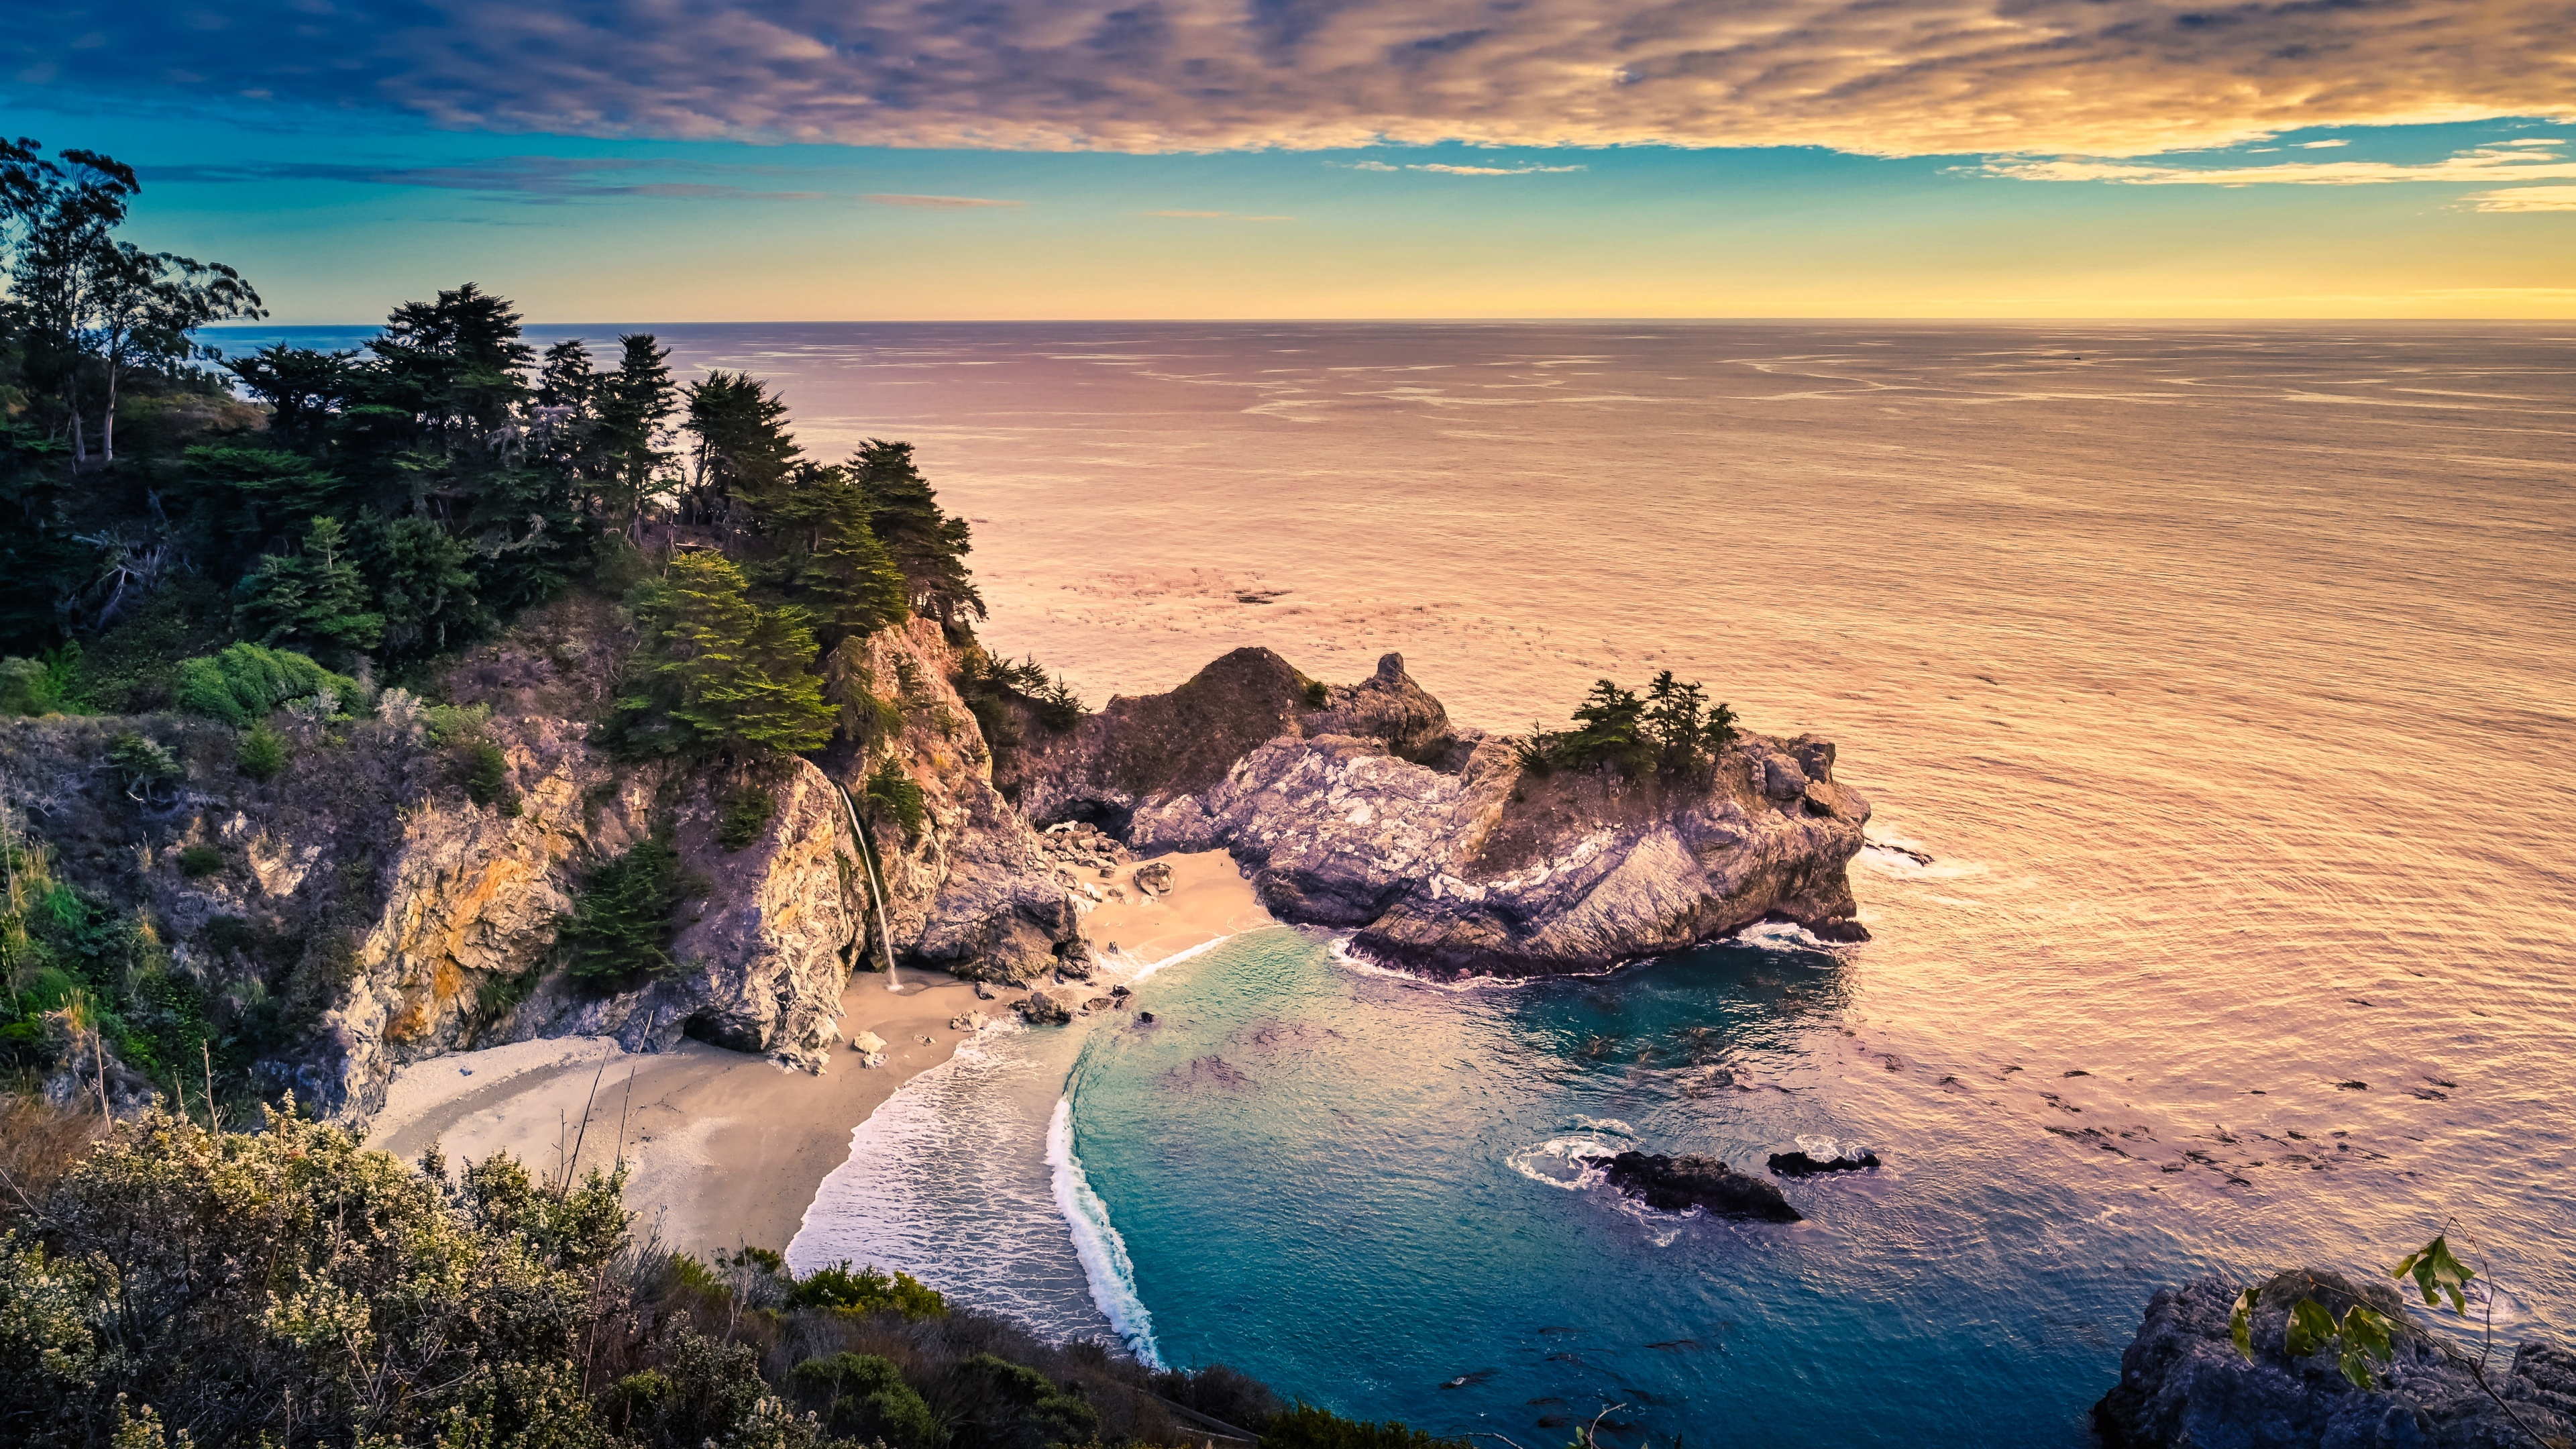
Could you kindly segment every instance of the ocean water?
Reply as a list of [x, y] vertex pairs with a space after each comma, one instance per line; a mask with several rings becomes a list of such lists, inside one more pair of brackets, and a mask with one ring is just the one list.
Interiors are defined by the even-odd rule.
[[[2204, 1270], [2384, 1263], [2449, 1223], [2487, 1253], [2501, 1336], [2576, 1335], [2568, 1175], [2576, 1092], [2576, 788], [2568, 777], [2576, 699], [2576, 330], [2545, 326], [1554, 324], [665, 327], [680, 365], [748, 367], [780, 380], [810, 448], [832, 457], [868, 435], [911, 439], [946, 501], [974, 519], [991, 643], [1062, 669], [1089, 698], [1166, 688], [1226, 648], [1260, 642], [1324, 677], [1357, 678], [1389, 649], [1464, 722], [1502, 729], [1559, 718], [1592, 679], [1675, 668], [1765, 730], [1823, 732], [1879, 811], [1872, 834], [1934, 858], [1870, 851], [1854, 869], [1872, 943], [1823, 953], [1781, 938], [1530, 987], [1439, 990], [1355, 968], [1315, 932], [1251, 933], [1139, 983], [1162, 1028], [1110, 1021], [999, 1038], [881, 1110], [809, 1215], [799, 1260], [869, 1255], [1052, 1328], [1114, 1334], [1175, 1364], [1225, 1359], [1335, 1408], [1551, 1443], [1540, 1419], [1597, 1411], [1688, 1443], [2076, 1442], [2151, 1289]], [[1878, 1147], [1884, 1173], [1790, 1189], [1811, 1223], [1784, 1229], [1650, 1218], [1570, 1179], [1576, 1141], [1757, 1158], [1805, 1135]]]

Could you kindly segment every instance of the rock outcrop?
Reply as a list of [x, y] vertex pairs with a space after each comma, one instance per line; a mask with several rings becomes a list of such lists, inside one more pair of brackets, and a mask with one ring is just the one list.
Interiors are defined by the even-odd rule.
[[1630, 1150], [1608, 1157], [1587, 1157], [1578, 1160], [1603, 1168], [1609, 1185], [1659, 1211], [1684, 1213], [1696, 1207], [1718, 1216], [1784, 1223], [1802, 1221], [1802, 1215], [1789, 1205], [1779, 1188], [1762, 1179], [1738, 1172], [1721, 1160], [1699, 1156], [1672, 1157]]
[[[2228, 1321], [2243, 1285], [2212, 1277], [2153, 1294], [2137, 1337], [2122, 1355], [2120, 1381], [2095, 1407], [2095, 1422], [2111, 1449], [2295, 1449], [2299, 1446], [2415, 1445], [2431, 1449], [2492, 1449], [2576, 1441], [2576, 1356], [2549, 1344], [2529, 1343], [2485, 1369], [2486, 1389], [2465, 1362], [2408, 1319], [2404, 1297], [2386, 1281], [2355, 1282], [2331, 1271], [2308, 1269], [2279, 1274], [2261, 1284], [2251, 1324], [2249, 1361], [2232, 1343]], [[2333, 1344], [2298, 1360], [2288, 1354], [2287, 1329], [2292, 1307], [2311, 1298], [2339, 1319], [2356, 1301], [2408, 1325], [2395, 1335], [2393, 1362], [2372, 1364], [2379, 1387], [2363, 1390], [2342, 1376]]]
[[1169, 695], [1118, 699], [1066, 737], [1036, 743], [1014, 760], [1008, 781], [1031, 819], [1100, 821], [1141, 854], [1224, 848], [1251, 874], [1265, 907], [1286, 920], [1357, 929], [1356, 950], [1416, 970], [1510, 974], [1592, 970], [1706, 941], [1765, 919], [1793, 920], [1829, 940], [1864, 939], [1846, 874], [1870, 811], [1864, 796], [1834, 778], [1834, 745], [1817, 737], [1744, 736], [1702, 779], [1570, 770], [1536, 776], [1520, 763], [1510, 740], [1455, 726], [1391, 654], [1358, 686], [1319, 687], [1266, 649], [1229, 653]]

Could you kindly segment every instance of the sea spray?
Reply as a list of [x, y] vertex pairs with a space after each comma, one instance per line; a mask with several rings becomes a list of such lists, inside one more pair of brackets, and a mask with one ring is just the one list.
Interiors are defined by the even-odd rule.
[[1072, 1099], [1068, 1096], [1057, 1100], [1048, 1131], [1047, 1152], [1055, 1201], [1070, 1232], [1076, 1255], [1088, 1280], [1093, 1301], [1137, 1360], [1155, 1369], [1163, 1366], [1152, 1332], [1151, 1315], [1137, 1293], [1134, 1270], [1123, 1240], [1110, 1220], [1108, 1208], [1093, 1189], [1073, 1146]]

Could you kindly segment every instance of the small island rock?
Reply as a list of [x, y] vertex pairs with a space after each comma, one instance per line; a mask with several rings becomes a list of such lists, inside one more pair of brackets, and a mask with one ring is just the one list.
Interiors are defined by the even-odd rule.
[[1660, 1211], [1681, 1212], [1697, 1205], [1716, 1215], [1785, 1223], [1803, 1220], [1774, 1184], [1734, 1170], [1722, 1160], [1699, 1156], [1673, 1157], [1630, 1150], [1611, 1157], [1588, 1157], [1579, 1160], [1606, 1168], [1607, 1180], [1620, 1191]]

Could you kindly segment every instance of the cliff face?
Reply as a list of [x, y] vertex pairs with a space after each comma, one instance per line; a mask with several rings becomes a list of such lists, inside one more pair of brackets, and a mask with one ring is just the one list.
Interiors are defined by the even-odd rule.
[[[852, 755], [832, 771], [801, 759], [746, 767], [616, 762], [590, 741], [630, 642], [614, 608], [578, 598], [542, 609], [450, 670], [445, 690], [457, 703], [492, 706], [486, 737], [502, 752], [510, 809], [469, 800], [457, 752], [436, 747], [419, 724], [367, 718], [318, 725], [279, 718], [293, 745], [286, 771], [263, 784], [240, 773], [232, 729], [173, 716], [0, 720], [0, 783], [19, 829], [48, 843], [64, 880], [134, 913], [179, 973], [277, 1029], [256, 1076], [327, 1113], [361, 1118], [375, 1111], [397, 1066], [448, 1052], [543, 1036], [606, 1035], [644, 1051], [690, 1036], [820, 1071], [850, 970], [879, 961], [864, 853], [839, 786], [862, 795], [871, 766]], [[968, 974], [1017, 981], [1085, 958], [1077, 911], [1025, 823], [993, 789], [983, 737], [946, 680], [955, 663], [934, 625], [919, 624], [869, 641], [880, 691], [910, 693], [890, 755], [924, 793], [925, 822], [911, 839], [889, 818], [869, 833], [885, 875], [893, 956]], [[585, 875], [658, 830], [669, 832], [688, 885], [674, 922], [672, 974], [600, 986], [569, 981], [557, 967], [557, 926]], [[135, 792], [105, 763], [112, 739], [130, 731], [162, 743], [184, 767], [184, 778]], [[756, 784], [776, 809], [749, 844], [726, 850], [717, 833], [729, 797]], [[151, 1088], [109, 1072], [111, 1096], [142, 1101]]]
[[1536, 777], [1519, 766], [1510, 741], [1455, 727], [1390, 654], [1370, 681], [1313, 694], [1300, 675], [1268, 650], [1231, 653], [1170, 695], [1118, 700], [1067, 738], [1031, 752], [1016, 773], [1022, 807], [1037, 821], [1081, 817], [1114, 824], [1140, 852], [1225, 848], [1251, 871], [1264, 904], [1283, 919], [1359, 929], [1353, 945], [1371, 956], [1423, 970], [1521, 974], [1592, 969], [1692, 945], [1764, 919], [1791, 919], [1830, 939], [1863, 939], [1846, 873], [1870, 810], [1864, 796], [1833, 779], [1834, 746], [1823, 739], [1748, 736], [1724, 754], [1707, 781], [1569, 770]]

